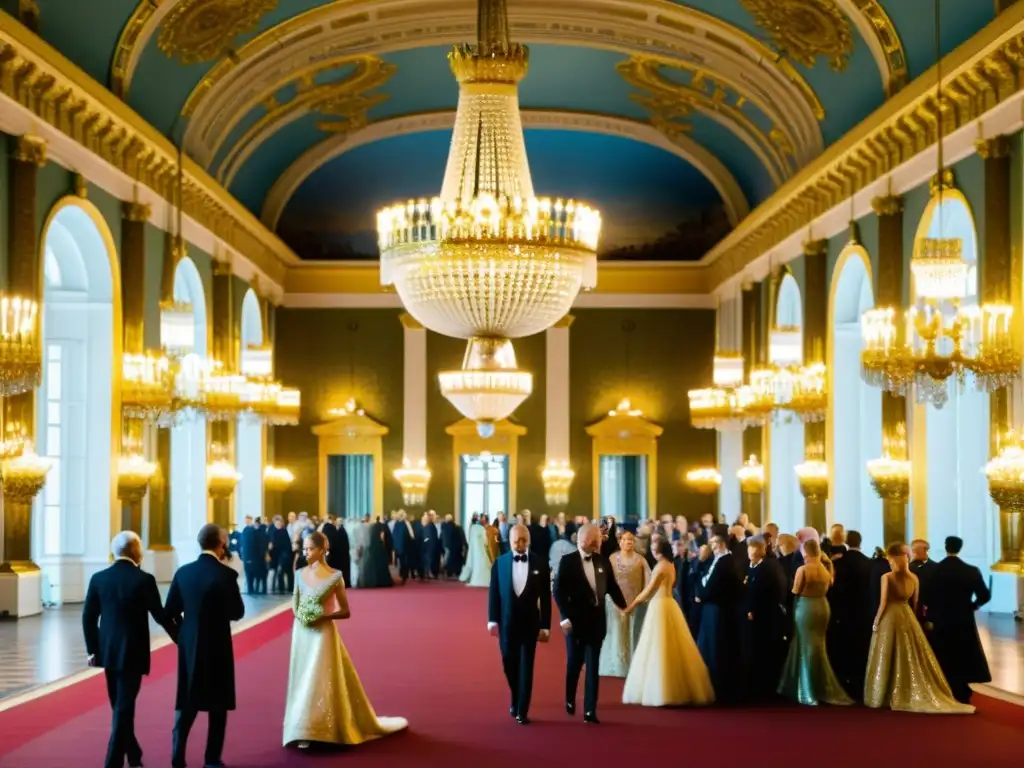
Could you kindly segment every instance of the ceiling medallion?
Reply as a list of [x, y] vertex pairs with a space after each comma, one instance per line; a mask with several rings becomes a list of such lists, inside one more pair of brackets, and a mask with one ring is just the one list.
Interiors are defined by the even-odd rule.
[[180, 0], [163, 21], [158, 39], [158, 46], [162, 52], [186, 65], [212, 61], [221, 57], [231, 46], [236, 37], [255, 29], [262, 17], [277, 7], [279, 0]]
[[844, 71], [853, 50], [853, 37], [849, 21], [839, 8], [834, 0], [741, 0], [742, 4], [753, 16], [757, 25], [768, 32], [780, 52], [809, 68], [814, 68], [816, 58], [825, 57], [834, 71]]

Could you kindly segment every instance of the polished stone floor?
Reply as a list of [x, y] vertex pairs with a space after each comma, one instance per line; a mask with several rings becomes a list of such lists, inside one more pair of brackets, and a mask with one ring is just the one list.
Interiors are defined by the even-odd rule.
[[1012, 615], [1005, 614], [977, 613], [979, 629], [989, 662], [993, 687], [1024, 697], [1024, 623], [1015, 621]]
[[[33, 688], [51, 683], [86, 668], [86, 657], [81, 620], [82, 604], [70, 604], [57, 608], [45, 609], [41, 615], [18, 620], [0, 621], [0, 699], [23, 693]], [[288, 597], [275, 595], [261, 596], [242, 595], [246, 608], [246, 618], [253, 618], [281, 604]], [[165, 636], [164, 630], [150, 620], [154, 639]], [[160, 593], [166, 595], [167, 587], [163, 586]]]

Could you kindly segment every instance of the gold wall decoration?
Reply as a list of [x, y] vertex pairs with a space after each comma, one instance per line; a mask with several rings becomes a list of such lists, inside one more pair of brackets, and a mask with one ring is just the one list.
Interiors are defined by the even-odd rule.
[[757, 25], [769, 33], [780, 52], [809, 68], [813, 67], [817, 58], [826, 58], [834, 71], [841, 71], [845, 69], [853, 49], [853, 35], [849, 21], [836, 4], [835, 0], [741, 0], [742, 5], [753, 15]]
[[[239, 168], [255, 148], [264, 142], [298, 113], [309, 111], [334, 119], [317, 123], [319, 130], [345, 133], [365, 126], [368, 122], [367, 110], [388, 99], [388, 94], [369, 92], [384, 85], [396, 71], [397, 67], [375, 56], [357, 55], [340, 57], [324, 63], [315, 69], [293, 76], [286, 81], [268, 84], [266, 91], [272, 94], [291, 85], [296, 86], [296, 96], [286, 101], [274, 100], [272, 107], [233, 144], [214, 173], [221, 182], [229, 184]], [[341, 80], [322, 85], [315, 85], [315, 76], [321, 73], [350, 67], [350, 71]], [[236, 120], [226, 124], [221, 139], [213, 144], [214, 155], [218, 154], [236, 124], [245, 115], [238, 115]]]
[[650, 122], [670, 140], [691, 130], [689, 119], [694, 111], [718, 118], [759, 155], [775, 185], [779, 186], [798, 169], [795, 154], [796, 140], [785, 125], [776, 125], [767, 135], [742, 109], [749, 100], [771, 119], [772, 110], [752, 96], [748, 98], [738, 87], [719, 82], [716, 75], [685, 62], [658, 58], [634, 56], [617, 64], [616, 69], [628, 84], [646, 93], [630, 95], [652, 112]]
[[885, 60], [888, 71], [883, 73], [887, 96], [892, 96], [903, 88], [909, 80], [909, 71], [905, 53], [901, 40], [895, 27], [884, 8], [880, 0], [847, 0], [870, 26], [879, 49]]
[[213, 61], [221, 57], [229, 50], [237, 37], [256, 28], [263, 17], [277, 7], [279, 0], [179, 0], [163, 21], [157, 43], [161, 52], [185, 65]]
[[138, 43], [150, 21], [157, 11], [158, 3], [147, 0], [141, 0], [122, 30], [112, 59], [110, 81], [110, 87], [114, 94], [123, 100], [127, 95], [130, 84], [130, 72], [129, 68], [132, 56]]

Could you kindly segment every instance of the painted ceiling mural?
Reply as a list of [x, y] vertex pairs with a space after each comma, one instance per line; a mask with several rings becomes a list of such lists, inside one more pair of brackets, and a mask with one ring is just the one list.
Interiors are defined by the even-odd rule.
[[[607, 258], [695, 260], [805, 165], [934, 63], [933, 26], [921, 11], [923, 0], [584, 0], [563, 6], [541, 0], [507, 0], [513, 36], [531, 48], [530, 72], [520, 89], [529, 158], [537, 194], [576, 197], [600, 207], [604, 218], [603, 255]], [[385, 203], [439, 193], [458, 93], [445, 56], [453, 44], [475, 39], [475, 0], [33, 0], [0, 0], [0, 8], [15, 16], [37, 5], [39, 34], [184, 149], [305, 259], [376, 258], [374, 211]], [[992, 20], [995, 6], [990, 0], [942, 0], [944, 52], [949, 52]]]

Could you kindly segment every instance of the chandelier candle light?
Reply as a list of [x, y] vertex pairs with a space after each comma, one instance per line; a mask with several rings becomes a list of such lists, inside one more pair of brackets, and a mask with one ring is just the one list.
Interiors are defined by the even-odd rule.
[[748, 426], [748, 421], [739, 404], [738, 388], [743, 385], [744, 359], [740, 354], [720, 352], [713, 357], [713, 387], [705, 388], [688, 391], [691, 424], [696, 428], [723, 431], [741, 431]]
[[470, 340], [461, 370], [441, 373], [441, 391], [464, 416], [479, 423], [482, 437], [492, 435], [494, 423], [508, 417], [532, 390], [532, 376], [517, 369], [510, 339], [532, 335], [548, 329], [567, 314], [580, 290], [597, 285], [596, 253], [601, 223], [599, 212], [576, 201], [535, 198], [519, 112], [518, 84], [528, 73], [528, 48], [510, 41], [506, 0], [478, 0], [477, 44], [457, 46], [449, 55], [449, 64], [460, 88], [452, 142], [440, 196], [393, 205], [378, 213], [381, 284], [394, 286], [407, 312], [427, 329], [451, 337]]
[[548, 506], [557, 508], [564, 507], [568, 504], [570, 490], [575, 474], [567, 460], [549, 460], [542, 469], [541, 475], [545, 498], [545, 502]]
[[40, 385], [42, 367], [40, 347], [38, 341], [38, 305], [35, 301], [0, 293], [0, 396], [8, 397], [28, 391]]
[[208, 495], [212, 501], [213, 513], [211, 521], [224, 528], [229, 528], [231, 524], [231, 506], [230, 501], [236, 487], [242, 476], [231, 462], [224, 458], [219, 458], [207, 464], [207, 483]]
[[124, 418], [149, 423], [166, 422], [173, 412], [174, 406], [174, 376], [169, 358], [160, 354], [147, 353], [143, 354], [124, 354], [122, 364], [122, 410]]
[[1006, 436], [999, 454], [989, 461], [984, 469], [989, 485], [990, 497], [999, 508], [1000, 520], [1001, 560], [993, 566], [993, 570], [1004, 572], [1019, 573], [1024, 569], [1024, 527], [1021, 522], [1024, 511], [1024, 451], [1017, 433], [1011, 432]]
[[39, 569], [31, 562], [31, 517], [33, 501], [45, 484], [47, 475], [52, 465], [50, 460], [38, 456], [30, 443], [25, 445], [22, 455], [0, 462], [0, 476], [2, 480], [5, 510], [4, 517], [4, 560], [14, 568], [24, 571], [34, 571]]
[[294, 475], [290, 469], [269, 465], [264, 468], [263, 481], [265, 490], [269, 492], [282, 492], [288, 489], [294, 481]]
[[756, 455], [752, 455], [736, 473], [740, 484], [742, 507], [742, 511], [747, 515], [749, 520], [757, 526], [761, 523], [763, 492], [765, 480], [764, 466], [760, 464]]
[[797, 476], [800, 490], [806, 501], [806, 523], [822, 531], [826, 518], [825, 504], [828, 498], [829, 492], [828, 466], [825, 461], [817, 460], [806, 460], [794, 467]]
[[404, 505], [411, 507], [421, 507], [425, 505], [431, 477], [431, 473], [425, 460], [420, 460], [414, 464], [407, 459], [403, 459], [402, 467], [394, 471], [394, 477], [401, 487]]
[[139, 452], [119, 456], [117, 464], [117, 497], [122, 503], [122, 527], [142, 535], [142, 501], [148, 489], [149, 483], [157, 470], [157, 464], [146, 460]]

